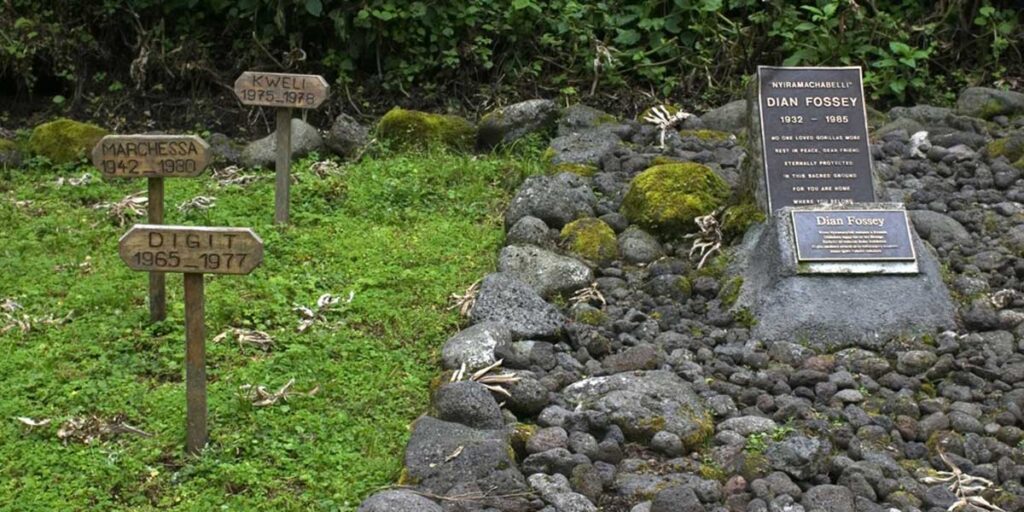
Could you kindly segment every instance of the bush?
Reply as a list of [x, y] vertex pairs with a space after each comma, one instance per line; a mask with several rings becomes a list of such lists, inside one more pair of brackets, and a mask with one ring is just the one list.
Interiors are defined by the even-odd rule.
[[[697, 0], [689, 2], [662, 0], [519, 0], [496, 2], [489, 0], [414, 1], [268, 0], [232, 1], [11, 0], [0, 6], [0, 29], [7, 37], [0, 49], [0, 76], [31, 91], [42, 78], [63, 82], [65, 92], [119, 90], [134, 82], [147, 89], [161, 84], [168, 93], [217, 92], [247, 67], [284, 68], [324, 74], [332, 81], [392, 101], [396, 93], [444, 104], [478, 95], [536, 96], [540, 90], [573, 96], [598, 92], [655, 91], [663, 97], [685, 98], [701, 107], [737, 97], [756, 64], [864, 66], [867, 93], [881, 105], [919, 101], [943, 102], [966, 84], [998, 83], [1024, 75], [1023, 34], [1015, 7], [995, 7], [991, 1], [950, 0], [938, 11], [930, 2], [817, 0], [797, 3], [780, 0]], [[89, 72], [96, 69], [113, 70], [110, 74]]]

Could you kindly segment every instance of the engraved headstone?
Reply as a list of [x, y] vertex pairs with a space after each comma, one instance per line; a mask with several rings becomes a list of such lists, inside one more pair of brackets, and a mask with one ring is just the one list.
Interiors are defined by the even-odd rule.
[[824, 68], [803, 68], [759, 66], [756, 83], [756, 97], [751, 103], [753, 125], [751, 131], [753, 164], [748, 170], [748, 185], [767, 212], [772, 213], [786, 206], [808, 206], [825, 203], [844, 204], [875, 201], [875, 195], [860, 67]]

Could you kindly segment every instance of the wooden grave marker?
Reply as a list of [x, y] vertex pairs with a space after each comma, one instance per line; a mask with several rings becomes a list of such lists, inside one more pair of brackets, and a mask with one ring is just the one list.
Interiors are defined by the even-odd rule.
[[[92, 162], [105, 178], [146, 178], [148, 191], [148, 223], [161, 225], [164, 221], [164, 192], [163, 177], [195, 177], [202, 173], [211, 161], [210, 147], [202, 138], [192, 135], [107, 135], [100, 140], [92, 151]], [[156, 322], [166, 319], [166, 290], [164, 274], [157, 272], [149, 272], [149, 300], [151, 321]]]
[[329, 85], [323, 77], [318, 75], [310, 75], [248, 71], [238, 77], [234, 85], [234, 91], [240, 102], [246, 105], [275, 107], [276, 113], [276, 129], [275, 224], [286, 225], [289, 221], [290, 197], [291, 130], [291, 109], [296, 108], [313, 109], [318, 107], [328, 98], [330, 90]]
[[119, 241], [119, 255], [130, 269], [151, 272], [184, 272], [184, 290], [186, 333], [186, 381], [187, 423], [186, 451], [191, 454], [200, 454], [207, 441], [207, 397], [206, 392], [204, 299], [204, 274], [208, 273], [241, 275], [251, 273], [263, 260], [263, 241], [249, 228], [168, 226], [164, 225], [140, 224], [132, 227]]

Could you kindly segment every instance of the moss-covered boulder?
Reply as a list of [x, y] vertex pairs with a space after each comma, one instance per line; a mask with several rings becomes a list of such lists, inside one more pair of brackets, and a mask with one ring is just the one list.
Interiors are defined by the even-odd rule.
[[602, 220], [590, 217], [579, 219], [568, 224], [561, 230], [561, 238], [566, 248], [570, 251], [589, 261], [599, 264], [605, 264], [615, 259], [618, 255], [618, 244], [616, 235], [612, 228]]
[[65, 118], [60, 118], [53, 121], [39, 125], [33, 130], [28, 142], [28, 148], [31, 153], [48, 158], [52, 162], [60, 164], [70, 162], [88, 154], [100, 139], [110, 132], [96, 125], [80, 122]]
[[475, 142], [476, 129], [470, 122], [458, 116], [437, 114], [404, 109], [395, 107], [382, 117], [377, 126], [377, 134], [380, 139], [401, 148], [424, 148], [435, 145], [441, 145], [460, 150], [471, 149]]
[[706, 215], [719, 208], [730, 195], [730, 189], [726, 182], [706, 166], [688, 162], [682, 163], [656, 165], [640, 173], [633, 179], [622, 203], [621, 211], [630, 221], [647, 229], [665, 234], [690, 232], [696, 230], [695, 217]]
[[987, 145], [987, 152], [990, 159], [994, 159], [1000, 157], [1005, 157], [1011, 162], [1015, 162], [1024, 157], [1024, 135], [1013, 135], [1008, 137], [994, 140]]
[[596, 165], [572, 163], [561, 163], [552, 165], [551, 166], [551, 174], [556, 174], [564, 172], [568, 172], [574, 174], [584, 177], [592, 177], [597, 173], [597, 169]]
[[743, 236], [752, 224], [763, 222], [766, 218], [764, 214], [758, 206], [752, 202], [746, 202], [728, 207], [723, 214], [721, 227], [724, 238], [727, 240]]
[[19, 167], [22, 162], [22, 156], [16, 142], [4, 139], [0, 139], [0, 168], [10, 168]]

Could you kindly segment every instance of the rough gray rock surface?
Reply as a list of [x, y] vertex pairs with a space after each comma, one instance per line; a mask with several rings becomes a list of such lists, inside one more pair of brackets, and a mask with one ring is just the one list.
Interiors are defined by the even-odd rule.
[[[421, 487], [439, 495], [444, 495], [456, 484], [467, 482], [479, 483], [494, 479], [497, 473], [507, 477], [509, 490], [521, 490], [526, 487], [524, 478], [516, 469], [515, 461], [509, 458], [508, 435], [504, 430], [479, 430], [456, 423], [443, 421], [425, 415], [415, 422], [406, 450], [404, 460], [408, 476]], [[461, 451], [457, 457], [449, 457], [461, 447]]]
[[504, 325], [511, 331], [514, 338], [533, 338], [544, 339], [553, 338], [561, 332], [565, 325], [565, 319], [557, 309], [543, 300], [531, 287], [510, 274], [504, 273], [493, 273], [483, 279], [470, 315], [471, 322], [475, 324], [483, 322], [496, 322]]
[[368, 127], [363, 125], [347, 114], [341, 113], [335, 119], [326, 137], [325, 143], [328, 148], [336, 154], [345, 158], [351, 158], [357, 155], [360, 150], [370, 141], [370, 131]]
[[[304, 156], [311, 152], [321, 150], [324, 145], [322, 137], [316, 128], [302, 120], [294, 117], [291, 121], [291, 154], [293, 159]], [[241, 162], [248, 167], [264, 167], [271, 168], [275, 165], [276, 151], [276, 135], [272, 134], [252, 142], [246, 145], [241, 154]]]
[[709, 111], [700, 117], [705, 128], [715, 130], [736, 133], [743, 131], [747, 128], [747, 115], [748, 109], [747, 100], [742, 99], [731, 102]]
[[613, 133], [603, 130], [590, 130], [581, 132], [576, 132], [560, 136], [551, 141], [550, 147], [553, 152], [551, 160], [552, 165], [565, 164], [597, 165], [603, 157], [621, 147], [622, 143], [621, 139]]
[[1000, 115], [1007, 116], [1024, 113], [1024, 94], [1017, 92], [981, 87], [969, 87], [960, 94], [957, 103], [957, 112], [966, 116], [988, 119]]
[[592, 216], [597, 199], [593, 192], [586, 184], [585, 180], [579, 176], [569, 173], [561, 173], [554, 176], [535, 176], [527, 179], [511, 202], [505, 214], [506, 226], [512, 226], [525, 217], [530, 216], [538, 218], [552, 228], [560, 229], [566, 224], [578, 218]]
[[623, 259], [630, 263], [637, 264], [644, 264], [652, 262], [665, 255], [663, 247], [655, 237], [643, 230], [634, 226], [631, 226], [617, 236], [619, 252]]
[[448, 339], [442, 349], [442, 361], [445, 368], [450, 369], [459, 369], [464, 363], [470, 372], [490, 365], [495, 362], [494, 349], [500, 344], [510, 343], [512, 339], [512, 331], [502, 323], [494, 322], [482, 322], [466, 328]]
[[528, 134], [552, 128], [559, 115], [559, 107], [554, 101], [543, 99], [534, 99], [513, 104], [496, 110], [486, 115], [481, 119], [478, 127], [477, 140], [477, 146], [486, 149], [502, 144], [507, 144], [523, 137]]
[[914, 275], [877, 275], [873, 276], [813, 275], [798, 275], [787, 210], [783, 209], [772, 221], [750, 232], [737, 259], [741, 267], [744, 280], [736, 308], [746, 308], [756, 320], [751, 332], [755, 338], [768, 341], [806, 340], [812, 348], [825, 349], [862, 342], [880, 342], [903, 334], [928, 333], [956, 327], [956, 310], [944, 283], [936, 255], [915, 236], [915, 247], [921, 273]]
[[956, 220], [944, 214], [929, 210], [910, 210], [908, 214], [913, 225], [920, 236], [928, 241], [935, 247], [947, 247], [957, 244], [970, 243], [970, 235], [964, 227]]
[[387, 490], [376, 493], [365, 500], [358, 508], [356, 512], [443, 512], [442, 507], [425, 497], [407, 490]]
[[707, 434], [709, 414], [703, 402], [694, 392], [690, 385], [672, 372], [659, 370], [622, 373], [604, 377], [592, 377], [572, 384], [563, 390], [563, 395], [570, 403], [581, 406], [586, 410], [592, 410], [607, 414], [611, 422], [619, 427], [630, 438], [648, 440], [658, 431], [663, 430], [676, 434], [684, 440], [702, 438]]
[[498, 270], [515, 276], [530, 286], [542, 297], [570, 294], [591, 284], [593, 280], [593, 272], [587, 265], [576, 259], [532, 246], [509, 245], [501, 250], [498, 260]]
[[206, 140], [210, 147], [210, 150], [214, 158], [229, 164], [236, 165], [242, 163], [242, 146], [224, 134], [220, 133], [212, 133]]
[[454, 422], [478, 429], [500, 429], [505, 425], [501, 410], [488, 389], [479, 383], [470, 381], [462, 381], [443, 385], [434, 393], [433, 402], [437, 418], [446, 421]]

